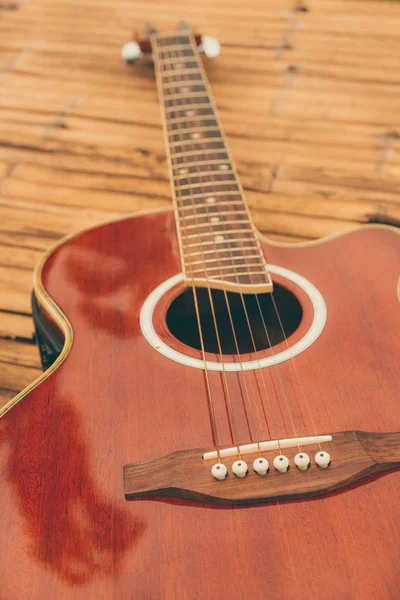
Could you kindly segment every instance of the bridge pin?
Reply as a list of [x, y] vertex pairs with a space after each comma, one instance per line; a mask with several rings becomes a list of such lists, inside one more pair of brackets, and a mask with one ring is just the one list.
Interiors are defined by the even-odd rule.
[[211, 470], [212, 476], [218, 480], [225, 480], [228, 474], [228, 472], [227, 468], [224, 464], [220, 463], [215, 463], [217, 464], [214, 464]]
[[283, 455], [279, 455], [274, 458], [274, 459], [273, 463], [276, 470], [281, 473], [285, 473], [290, 470], [289, 462], [288, 458]]
[[324, 469], [330, 466], [331, 462], [331, 458], [328, 452], [323, 451], [319, 451], [315, 456], [315, 461], [316, 463], [319, 467]]
[[235, 461], [232, 465], [232, 470], [235, 475], [236, 476], [240, 478], [245, 478], [248, 472], [248, 468], [247, 463], [242, 460], [237, 460], [239, 461]]
[[294, 462], [296, 466], [299, 470], [306, 471], [310, 466], [310, 460], [309, 456], [305, 453], [297, 453], [294, 459]]
[[263, 476], [267, 474], [269, 471], [269, 463], [267, 459], [260, 457], [256, 459], [255, 459], [253, 463], [253, 468], [255, 472], [259, 475]]

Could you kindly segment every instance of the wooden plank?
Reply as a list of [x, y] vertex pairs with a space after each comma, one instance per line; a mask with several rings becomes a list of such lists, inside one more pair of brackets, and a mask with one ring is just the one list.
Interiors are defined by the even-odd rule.
[[8, 340], [4, 340], [0, 346], [0, 363], [4, 363], [14, 365], [23, 366], [36, 369], [41, 368], [39, 352], [36, 346], [37, 345], [20, 342], [18, 344], [13, 341]]
[[0, 380], [2, 383], [3, 389], [10, 391], [15, 395], [35, 380], [42, 372], [40, 368], [33, 367], [29, 367], [22, 365], [17, 366], [9, 363], [0, 361]]
[[12, 312], [5, 312], [0, 310], [0, 348], [5, 339], [15, 339], [13, 340], [24, 339], [33, 342], [34, 340], [34, 326], [32, 318], [30, 314], [20, 314]]

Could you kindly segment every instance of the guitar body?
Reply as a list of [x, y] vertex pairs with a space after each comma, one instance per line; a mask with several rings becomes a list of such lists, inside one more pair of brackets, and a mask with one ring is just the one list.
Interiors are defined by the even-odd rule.
[[[93, 598], [283, 598], [287, 599], [332, 598], [396, 598], [400, 584], [398, 559], [400, 535], [400, 472], [393, 472], [315, 499], [236, 507], [168, 498], [124, 499], [123, 465], [152, 460], [178, 450], [213, 447], [202, 369], [186, 366], [156, 351], [144, 336], [139, 322], [142, 305], [155, 288], [181, 271], [173, 212], [165, 211], [134, 217], [91, 229], [65, 241], [48, 255], [37, 278], [35, 291], [42, 316], [57, 335], [66, 337], [64, 352], [57, 361], [0, 420], [1, 491], [0, 498], [1, 538], [1, 595], [2, 599]], [[300, 274], [321, 292], [327, 308], [327, 321], [320, 336], [295, 359], [318, 433], [355, 429], [379, 432], [393, 431], [400, 421], [400, 328], [398, 292], [400, 237], [392, 228], [368, 227], [324, 241], [293, 247], [261, 242], [268, 262]], [[165, 310], [182, 285], [178, 283], [159, 303], [153, 323], [161, 339], [183, 353], [199, 358], [201, 354], [173, 338], [165, 322]], [[312, 306], [303, 292], [288, 282], [303, 307], [303, 320], [288, 343], [299, 341], [312, 321]], [[292, 409], [301, 434], [305, 434], [308, 416], [305, 406], [299, 401]], [[221, 399], [223, 392], [221, 373], [210, 375], [214, 397]], [[239, 375], [231, 372], [230, 381], [234, 394], [239, 388]], [[232, 443], [228, 424], [221, 432], [223, 444]], [[239, 434], [245, 436], [245, 427], [239, 422]], [[289, 377], [285, 364], [281, 377]], [[279, 367], [270, 366], [268, 375]]]

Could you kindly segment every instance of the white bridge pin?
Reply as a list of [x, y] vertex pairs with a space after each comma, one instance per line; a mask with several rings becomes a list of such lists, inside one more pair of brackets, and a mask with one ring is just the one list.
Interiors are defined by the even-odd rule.
[[319, 467], [324, 469], [330, 466], [331, 462], [331, 458], [328, 452], [323, 451], [319, 451], [315, 456], [315, 461], [316, 463]]
[[246, 462], [242, 460], [236, 460], [232, 465], [232, 470], [236, 477], [242, 478], [246, 477], [246, 476], [248, 472], [248, 467]]
[[227, 468], [224, 464], [220, 463], [215, 463], [217, 464], [214, 464], [211, 470], [212, 476], [218, 480], [225, 480], [228, 474], [228, 472]]
[[283, 455], [279, 455], [274, 458], [274, 459], [273, 463], [276, 470], [281, 473], [286, 473], [289, 469], [289, 461], [287, 457]]
[[260, 457], [254, 460], [253, 464], [253, 468], [255, 472], [259, 475], [263, 476], [267, 474], [269, 471], [269, 463], [267, 459]]
[[295, 455], [294, 461], [295, 465], [298, 469], [302, 471], [306, 471], [310, 466], [310, 460], [309, 456], [305, 453], [302, 452]]

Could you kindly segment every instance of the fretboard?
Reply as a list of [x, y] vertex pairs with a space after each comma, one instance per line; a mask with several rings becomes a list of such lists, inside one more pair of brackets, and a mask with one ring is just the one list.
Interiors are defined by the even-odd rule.
[[200, 286], [247, 292], [271, 291], [272, 284], [261, 248], [243, 195], [243, 191], [228, 148], [193, 37], [187, 33], [177, 33], [166, 35], [156, 35], [151, 39], [167, 149], [182, 267], [186, 282]]

